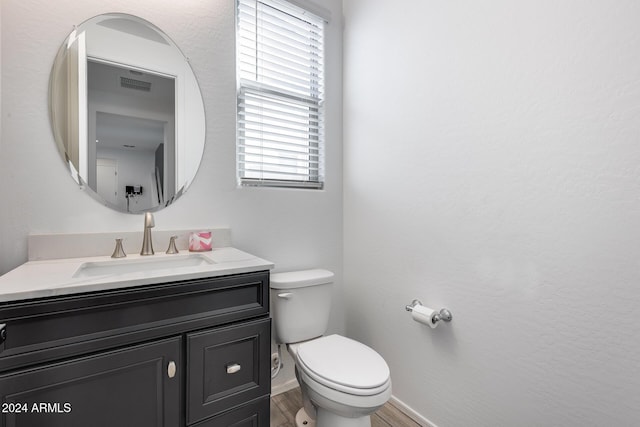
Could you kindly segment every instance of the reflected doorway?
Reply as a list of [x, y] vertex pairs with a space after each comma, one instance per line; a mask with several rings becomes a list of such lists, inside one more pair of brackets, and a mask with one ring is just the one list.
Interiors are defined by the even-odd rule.
[[[176, 190], [175, 101], [175, 79], [105, 63], [88, 60], [88, 67], [88, 185], [110, 203], [127, 212], [144, 212], [165, 205], [173, 199]], [[115, 191], [112, 191], [112, 172], [115, 172]]]

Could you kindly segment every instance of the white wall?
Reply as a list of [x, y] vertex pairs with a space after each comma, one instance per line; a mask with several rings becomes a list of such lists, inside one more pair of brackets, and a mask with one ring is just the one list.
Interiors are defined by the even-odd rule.
[[[338, 18], [331, 27], [327, 73], [330, 88], [327, 95], [327, 179], [324, 191], [237, 188], [235, 174], [235, 24], [233, 0], [135, 1], [120, 0], [98, 1], [57, 0], [54, 7], [46, 0], [2, 0], [0, 4], [2, 52], [2, 155], [0, 159], [0, 274], [27, 261], [27, 233], [137, 231], [142, 229], [142, 216], [119, 213], [102, 206], [74, 186], [58, 154], [49, 125], [47, 96], [49, 74], [57, 49], [74, 26], [97, 14], [116, 11], [138, 15], [163, 29], [189, 58], [202, 90], [207, 120], [206, 146], [200, 170], [188, 192], [173, 205], [155, 214], [156, 229], [200, 229], [208, 227], [231, 227], [234, 246], [274, 262], [278, 271], [320, 266], [337, 272], [339, 293], [342, 274], [342, 176], [341, 43], [340, 0], [322, 1]], [[342, 329], [342, 307], [337, 303], [331, 327], [338, 331]], [[291, 363], [275, 384], [293, 378]]]
[[[640, 421], [640, 173], [640, 3], [632, 1], [455, 1], [407, 0], [400, 3], [383, 0], [344, 0], [344, 130], [345, 288], [347, 292], [347, 334], [374, 346], [390, 363], [395, 396], [439, 426], [572, 426], [637, 425]], [[412, 321], [403, 308], [415, 297], [436, 308], [447, 307], [453, 312], [453, 323], [431, 330]]]

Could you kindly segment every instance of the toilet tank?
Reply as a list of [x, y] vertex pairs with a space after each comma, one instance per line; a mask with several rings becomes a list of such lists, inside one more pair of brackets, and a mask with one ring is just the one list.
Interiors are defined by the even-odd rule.
[[326, 332], [331, 308], [332, 285], [334, 274], [328, 270], [318, 269], [280, 273], [275, 273], [270, 276], [270, 283], [275, 339], [276, 343], [293, 343], [308, 340], [321, 336]]

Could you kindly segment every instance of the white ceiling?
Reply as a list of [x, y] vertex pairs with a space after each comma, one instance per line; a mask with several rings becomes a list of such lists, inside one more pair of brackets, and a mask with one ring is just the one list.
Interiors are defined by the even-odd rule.
[[128, 149], [138, 151], [155, 151], [160, 143], [164, 143], [164, 122], [125, 116], [110, 113], [98, 112], [96, 116], [96, 126], [97, 148]]

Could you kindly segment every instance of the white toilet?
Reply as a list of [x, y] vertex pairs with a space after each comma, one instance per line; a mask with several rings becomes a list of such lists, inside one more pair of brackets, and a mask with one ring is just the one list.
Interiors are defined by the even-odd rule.
[[272, 274], [270, 279], [276, 342], [285, 345], [296, 363], [296, 376], [301, 387], [304, 405], [296, 416], [296, 426], [301, 427], [356, 427], [371, 427], [370, 415], [387, 402], [391, 395], [391, 383], [389, 369], [384, 359], [374, 350], [359, 342], [339, 335], [323, 336], [327, 328], [331, 305], [333, 273], [326, 270], [317, 269], [302, 271]]

